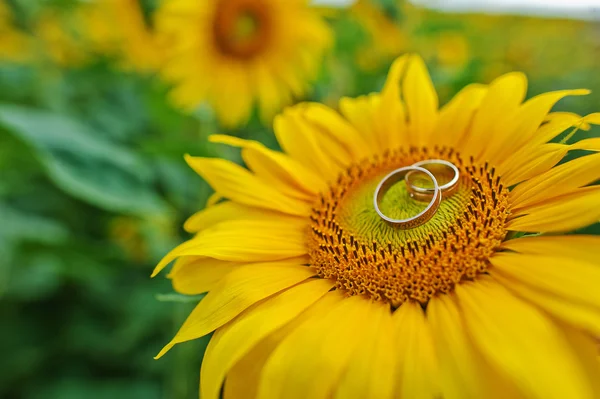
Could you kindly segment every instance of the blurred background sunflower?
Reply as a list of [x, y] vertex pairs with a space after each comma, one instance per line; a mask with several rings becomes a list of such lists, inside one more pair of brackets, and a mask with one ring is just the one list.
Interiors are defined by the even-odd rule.
[[215, 111], [223, 126], [234, 127], [244, 123], [249, 119], [255, 103], [257, 102], [261, 119], [267, 124], [282, 107], [303, 96], [309, 89], [308, 82], [316, 77], [324, 51], [331, 45], [331, 33], [328, 27], [307, 1], [267, 0], [217, 0], [206, 2], [191, 0], [173, 0], [164, 3], [156, 13], [156, 29], [166, 55], [162, 76], [176, 85], [170, 95], [175, 104], [183, 109], [193, 109], [206, 100]]
[[[166, 278], [149, 279], [150, 271], [169, 250], [190, 237], [180, 228], [188, 216], [217, 199], [208, 185], [198, 179], [183, 161], [183, 154], [223, 158], [242, 164], [239, 150], [208, 143], [208, 135], [219, 132], [259, 142], [278, 150], [270, 119], [285, 106], [309, 99], [336, 107], [341, 97], [353, 97], [381, 90], [393, 59], [408, 52], [421, 54], [443, 105], [468, 82], [488, 83], [505, 72], [522, 70], [529, 79], [528, 98], [546, 91], [583, 87], [593, 90], [589, 96], [565, 98], [553, 109], [585, 115], [600, 110], [600, 5], [593, 0], [559, 1], [459, 0], [446, 1], [354, 0], [219, 0], [210, 2], [185, 0], [0, 0], [0, 331], [0, 398], [197, 398], [198, 376], [208, 337], [175, 348], [161, 361], [152, 360], [202, 296], [177, 295]], [[600, 135], [598, 127], [584, 125], [572, 135], [555, 138], [569, 143]], [[599, 222], [576, 233], [600, 234]]]

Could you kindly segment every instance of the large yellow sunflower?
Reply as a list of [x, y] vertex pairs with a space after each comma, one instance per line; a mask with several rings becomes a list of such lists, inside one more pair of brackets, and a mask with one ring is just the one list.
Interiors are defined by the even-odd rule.
[[323, 52], [331, 44], [331, 34], [328, 27], [306, 0], [173, 0], [164, 2], [156, 17], [157, 32], [167, 54], [163, 74], [166, 80], [173, 82], [175, 86], [171, 93], [174, 102], [184, 108], [193, 109], [204, 101], [209, 101], [222, 124], [230, 127], [244, 123], [250, 116], [254, 102], [258, 103], [261, 116], [265, 121], [270, 120], [281, 107], [290, 103], [293, 97], [302, 95], [308, 90], [308, 83], [317, 73]]
[[[276, 136], [284, 152], [271, 151], [257, 142], [213, 135], [213, 141], [240, 147], [249, 170], [223, 159], [187, 157], [187, 161], [225, 200], [192, 216], [184, 226], [196, 236], [172, 251], [157, 266], [155, 274], [178, 257], [170, 276], [177, 291], [186, 294], [207, 293], [160, 356], [174, 345], [215, 332], [206, 351], [201, 372], [201, 398], [217, 399], [224, 383], [224, 398], [445, 398], [543, 398], [572, 399], [600, 397], [600, 378], [595, 339], [600, 333], [600, 237], [560, 234], [600, 220], [600, 186], [589, 185], [600, 178], [600, 139], [586, 139], [570, 145], [548, 142], [566, 129], [600, 122], [600, 113], [583, 118], [571, 113], [549, 111], [564, 96], [586, 94], [586, 90], [569, 90], [546, 93], [524, 102], [527, 84], [524, 74], [510, 72], [487, 85], [475, 84], [466, 87], [438, 111], [438, 99], [421, 57], [408, 55], [395, 61], [382, 92], [340, 102], [341, 115], [320, 104], [302, 104], [285, 110], [274, 122]], [[459, 192], [444, 200], [434, 218], [411, 230], [397, 230], [381, 221], [372, 206], [373, 191], [380, 178], [391, 170], [430, 158], [442, 158], [459, 166], [461, 176]], [[382, 205], [399, 216], [419, 208], [400, 182], [384, 197]], [[592, 150], [590, 154], [556, 166], [569, 150]]]

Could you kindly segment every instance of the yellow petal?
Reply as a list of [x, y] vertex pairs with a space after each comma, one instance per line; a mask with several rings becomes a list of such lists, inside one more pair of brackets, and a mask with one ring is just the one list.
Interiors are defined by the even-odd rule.
[[235, 365], [229, 372], [226, 379], [224, 390], [224, 399], [252, 399], [256, 398], [264, 366], [274, 351], [287, 336], [308, 320], [331, 310], [334, 306], [346, 298], [337, 291], [330, 291], [305, 311], [300, 314], [283, 327], [268, 336], [256, 345], [239, 361]]
[[502, 132], [503, 123], [508, 116], [515, 112], [525, 97], [527, 86], [527, 80], [524, 74], [516, 72], [512, 72], [499, 77], [489, 84], [487, 93], [483, 99], [479, 108], [474, 117], [472, 126], [465, 142], [465, 149], [468, 154], [479, 155], [483, 153], [486, 148], [497, 149], [496, 145], [502, 138], [497, 136]]
[[340, 111], [345, 118], [354, 126], [366, 143], [368, 149], [372, 152], [379, 152], [385, 150], [382, 147], [373, 123], [372, 122], [372, 115], [375, 111], [371, 109], [371, 103], [368, 96], [361, 96], [354, 98], [344, 97], [340, 99], [339, 103]]
[[250, 206], [275, 210], [295, 215], [308, 215], [310, 211], [310, 205], [305, 202], [286, 196], [244, 168], [224, 159], [185, 156], [186, 160], [191, 167], [199, 174], [218, 192], [228, 199]]
[[594, 182], [600, 178], [600, 154], [594, 154], [578, 158], [553, 168], [547, 172], [532, 178], [520, 184], [511, 191], [509, 197], [513, 214], [516, 216], [527, 212], [518, 210], [549, 199], [573, 192], [578, 188], [582, 187]]
[[[551, 143], [523, 148], [517, 151], [497, 167], [498, 172], [502, 176], [502, 180], [508, 186], [512, 186], [523, 181], [536, 177], [548, 171], [562, 160], [569, 150], [579, 150], [600, 151], [600, 138], [591, 138], [578, 141], [570, 145]], [[583, 119], [579, 119], [577, 123], [580, 128], [584, 125]], [[540, 131], [546, 127], [543, 126]]]
[[215, 205], [219, 202], [225, 198], [219, 193], [214, 192], [214, 193], [210, 195], [206, 202], [205, 206], [208, 207]]
[[570, 231], [590, 225], [600, 220], [600, 186], [594, 186], [578, 189], [571, 193], [527, 208], [527, 215], [518, 217], [509, 221], [506, 227], [511, 230], [527, 232], [565, 232]]
[[304, 81], [305, 77], [299, 74], [296, 68], [290, 66], [288, 60], [274, 60], [272, 69], [274, 70], [274, 74], [280, 79], [280, 85], [286, 87], [294, 97], [302, 97], [308, 88], [307, 82]]
[[264, 340], [257, 345], [241, 360], [231, 369], [228, 375], [223, 388], [223, 399], [252, 399], [256, 398], [257, 387], [262, 369], [262, 367], [283, 336], [279, 334]]
[[301, 115], [301, 109], [296, 106], [296, 108], [288, 108], [284, 113], [277, 116], [274, 121], [274, 128], [277, 139], [283, 150], [293, 158], [314, 172], [323, 176], [325, 180], [330, 180], [336, 178], [341, 168], [340, 164], [333, 160], [341, 157], [350, 160], [349, 155], [342, 146], [333, 147], [334, 140], [330, 140], [331, 147], [326, 147], [321, 139], [324, 136], [315, 131], [315, 127], [310, 125]]
[[[249, 168], [260, 178], [266, 183], [272, 187], [276, 187], [278, 191], [287, 196], [311, 203], [315, 201], [319, 192], [326, 190], [326, 186], [325, 181], [319, 178], [308, 178], [309, 174], [303, 176], [299, 176], [304, 168], [301, 164], [290, 159], [288, 164], [284, 166], [283, 163], [276, 162], [272, 159], [267, 158], [259, 151], [247, 148], [242, 150], [241, 154], [244, 161]], [[313, 183], [311, 189], [307, 188]]]
[[474, 114], [480, 105], [482, 100], [487, 92], [487, 87], [479, 84], [471, 84], [462, 89], [459, 93], [454, 96], [452, 100], [442, 107], [440, 111], [436, 126], [432, 135], [431, 142], [444, 146], [448, 146], [458, 148], [462, 147], [461, 143], [466, 134], [472, 120]]
[[438, 104], [438, 97], [425, 65], [421, 57], [415, 55], [411, 57], [406, 68], [406, 74], [403, 81], [402, 91], [407, 110], [412, 141], [417, 144], [421, 144], [428, 143], [431, 134], [437, 120]]
[[398, 358], [397, 377], [397, 386], [396, 397], [405, 398], [437, 398], [441, 396], [437, 366], [437, 359], [435, 353], [435, 348], [429, 323], [426, 319], [423, 311], [419, 305], [413, 302], [408, 302], [401, 305], [395, 312], [393, 316], [395, 327], [395, 336], [397, 344], [397, 350], [395, 354]]
[[353, 120], [363, 125], [362, 129], [363, 135], [372, 135], [375, 145], [371, 150], [370, 155], [375, 154], [380, 154], [386, 151], [402, 146], [407, 146], [412, 143], [408, 128], [406, 124], [404, 106], [400, 99], [385, 102], [383, 96], [377, 93], [372, 93], [366, 96], [362, 96], [356, 99], [343, 99], [347, 103], [354, 102], [355, 111], [346, 110], [346, 113], [353, 112], [363, 113], [361, 117], [354, 114]]
[[549, 291], [544, 290], [532, 285], [525, 284], [512, 278], [506, 277], [496, 269], [492, 269], [490, 272], [494, 279], [517, 296], [538, 307], [558, 320], [562, 320], [567, 323], [591, 334], [595, 336], [600, 336], [600, 312], [595, 308], [578, 303], [567, 301]]
[[589, 127], [581, 116], [573, 113], [561, 112], [553, 112], [546, 116], [547, 123], [543, 124], [530, 139], [529, 143], [532, 147], [539, 144], [543, 144], [548, 142], [570, 127], [577, 126], [585, 131], [587, 126]]
[[396, 338], [393, 333], [393, 326], [389, 305], [382, 303], [373, 303], [369, 318], [364, 320], [365, 334], [363, 340], [352, 355], [350, 362], [340, 381], [333, 397], [339, 399], [354, 399], [375, 398], [380, 399], [393, 398], [394, 392], [394, 386], [395, 370], [397, 355], [394, 350]]
[[410, 55], [404, 55], [397, 58], [392, 65], [381, 93], [380, 109], [378, 113], [378, 119], [382, 120], [382, 127], [383, 131], [378, 132], [379, 137], [378, 142], [383, 143], [383, 149], [398, 147], [402, 145], [410, 145], [406, 123], [406, 114], [403, 103], [401, 99], [401, 83], [404, 77], [406, 70], [406, 66], [410, 58]]
[[393, 103], [401, 101], [401, 83], [406, 72], [406, 67], [408, 62], [411, 57], [410, 55], [402, 55], [394, 60], [391, 66], [383, 88], [381, 92], [384, 103], [387, 107]]
[[270, 263], [249, 265], [235, 269], [224, 277], [206, 296], [194, 309], [171, 342], [164, 347], [156, 357], [161, 357], [176, 344], [198, 338], [208, 334], [231, 320], [247, 308], [261, 300], [311, 277], [315, 274], [311, 267], [274, 262]]
[[478, 399], [482, 398], [491, 399], [526, 399], [514, 383], [491, 367], [474, 347], [464, 324], [460, 309], [457, 304], [456, 296], [452, 294], [433, 298], [428, 304], [427, 313], [427, 319], [430, 323], [439, 369], [441, 396], [445, 399]]
[[203, 399], [218, 398], [222, 383], [227, 372], [234, 365], [257, 344], [264, 338], [294, 318], [320, 298], [333, 287], [333, 283], [326, 280], [314, 279], [293, 287], [267, 300], [246, 311], [226, 325], [217, 330], [211, 339], [206, 351], [201, 370], [201, 395]]
[[600, 364], [598, 361], [598, 344], [596, 339], [570, 326], [557, 322], [563, 333], [573, 349], [585, 370], [587, 379], [592, 385], [594, 394], [594, 398], [600, 397]]
[[362, 111], [369, 116], [369, 121], [371, 125], [371, 129], [380, 148], [385, 150], [391, 148], [396, 143], [390, 144], [392, 139], [399, 137], [398, 126], [389, 126], [383, 125], [387, 122], [386, 113], [393, 110], [384, 110], [381, 95], [377, 93], [371, 93], [365, 97], [366, 101], [366, 108]]
[[594, 124], [596, 125], [600, 125], [600, 113], [593, 113], [591, 114], [590, 114], [585, 117], [585, 121], [588, 123]]
[[185, 111], [190, 112], [197, 108], [199, 104], [200, 104], [206, 100], [208, 88], [208, 83], [203, 79], [186, 79], [186, 83], [178, 85], [171, 90], [168, 95], [169, 100], [176, 106], [181, 108]]
[[286, 102], [286, 93], [282, 91], [282, 87], [278, 83], [275, 76], [272, 72], [270, 67], [263, 61], [257, 63], [250, 71], [252, 76], [253, 92], [257, 95], [260, 118], [266, 125], [270, 125], [270, 122]]
[[301, 325], [287, 336], [275, 350], [265, 365], [262, 374], [257, 398], [262, 399], [272, 398], [301, 399], [313, 399], [328, 398], [335, 383], [350, 361], [352, 353], [364, 336], [363, 322], [370, 320], [371, 305], [367, 299], [356, 296], [343, 299], [329, 311], [316, 315]]
[[287, 218], [284, 214], [274, 211], [272, 211], [261, 208], [247, 206], [233, 201], [226, 201], [208, 207], [196, 213], [185, 221], [184, 228], [187, 232], [196, 233], [213, 226], [221, 222], [235, 220], [271, 220], [279, 218]]
[[570, 148], [568, 145], [553, 143], [549, 143], [532, 149], [527, 147], [527, 151], [518, 151], [510, 158], [510, 162], [502, 163], [498, 168], [499, 175], [502, 175], [502, 181], [509, 187], [526, 180], [539, 175], [549, 170], [561, 161]]
[[567, 90], [544, 93], [534, 97], [527, 101], [516, 111], [515, 115], [509, 118], [502, 128], [505, 132], [498, 139], [497, 148], [488, 151], [493, 152], [494, 156], [493, 160], [502, 160], [513, 153], [517, 150], [524, 147], [532, 147], [536, 145], [531, 143], [531, 138], [533, 137], [551, 109], [559, 100], [567, 96], [580, 95], [584, 95], [589, 94], [589, 90], [579, 90]]
[[318, 193], [327, 189], [326, 183], [320, 176], [316, 174], [285, 154], [268, 149], [257, 141], [240, 139], [235, 137], [223, 135], [210, 135], [209, 141], [243, 148], [242, 156], [246, 165], [262, 180], [288, 195], [308, 201], [314, 201], [315, 197]]
[[170, 252], [161, 260], [152, 273], [153, 278], [172, 261], [178, 257], [185, 256], [200, 256], [236, 262], [254, 262], [278, 260], [300, 256], [307, 254], [306, 243], [306, 224], [304, 220], [275, 219], [271, 220], [238, 220], [223, 222], [201, 232], [194, 238], [181, 244]]
[[303, 110], [304, 118], [323, 132], [329, 135], [335, 139], [347, 149], [353, 159], [361, 159], [369, 154], [365, 142], [359, 132], [347, 121], [343, 118], [338, 113], [322, 104], [316, 103], [305, 103]]
[[600, 137], [596, 137], [594, 138], [590, 138], [581, 140], [574, 143], [569, 146], [570, 151], [571, 150], [578, 150], [576, 149], [583, 150], [596, 151], [600, 151]]
[[600, 276], [599, 259], [590, 264], [584, 260], [558, 256], [554, 256], [554, 250], [544, 255], [538, 255], [507, 253], [499, 253], [489, 259], [494, 267], [494, 272], [522, 283], [550, 293], [572, 303], [577, 303], [594, 308], [600, 313], [600, 291], [598, 287], [600, 283]]
[[223, 389], [223, 399], [252, 399], [256, 398], [258, 382], [260, 381], [260, 373], [265, 362], [279, 343], [285, 336], [284, 334], [279, 331], [253, 347], [248, 354], [235, 364], [228, 374]]
[[219, 281], [235, 268], [240, 267], [240, 263], [224, 261], [209, 258], [195, 257], [182, 257], [177, 260], [172, 272], [168, 276], [172, 281], [174, 289], [181, 294], [192, 295], [200, 294], [212, 290]]
[[544, 255], [551, 255], [554, 257], [565, 257], [574, 260], [580, 260], [591, 263], [600, 264], [600, 258], [594, 249], [600, 249], [600, 236], [586, 235], [563, 235], [559, 236], [541, 236], [525, 237], [504, 241], [501, 245], [502, 248], [525, 254]]
[[[339, 168], [344, 168], [354, 161], [353, 155], [347, 146], [333, 134], [331, 134], [329, 129], [323, 129], [317, 124], [312, 123], [306, 115], [308, 106], [305, 102], [293, 107], [287, 108], [285, 114], [292, 120], [294, 125], [298, 128], [298, 132], [307, 136], [313, 146], [317, 146], [321, 148], [325, 156], [325, 160], [330, 166], [334, 168], [335, 178], [337, 178], [340, 170]], [[322, 176], [323, 171], [319, 171]]]
[[559, 328], [539, 311], [511, 294], [500, 285], [489, 278], [478, 278], [475, 283], [457, 285], [456, 291], [470, 335], [482, 354], [490, 363], [511, 378], [528, 396], [536, 398], [560, 399], [569, 398], [593, 398], [592, 388], [585, 377], [585, 370]]
[[241, 65], [235, 64], [229, 65], [226, 63], [221, 63], [219, 67], [219, 76], [221, 77], [215, 85], [216, 94], [213, 103], [218, 119], [224, 127], [232, 128], [247, 122], [251, 114], [253, 103], [253, 98], [251, 86], [246, 72]]
[[469, 340], [462, 322], [460, 311], [449, 295], [442, 295], [431, 299], [427, 309], [427, 318], [430, 323], [432, 335], [439, 364], [439, 382], [442, 393], [443, 399], [462, 399], [469, 398], [473, 399], [485, 397], [477, 361], [470, 346]]

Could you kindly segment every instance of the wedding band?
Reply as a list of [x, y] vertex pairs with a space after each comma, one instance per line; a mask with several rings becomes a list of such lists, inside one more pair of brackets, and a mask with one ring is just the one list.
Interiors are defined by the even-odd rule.
[[[382, 179], [378, 185], [375, 191], [373, 200], [375, 209], [379, 216], [386, 222], [394, 227], [402, 229], [410, 229], [422, 225], [432, 218], [439, 206], [441, 201], [441, 190], [434, 175], [426, 169], [419, 166], [412, 165], [394, 170]], [[409, 218], [403, 219], [394, 219], [385, 215], [380, 209], [379, 205], [386, 192], [396, 183], [405, 178], [406, 174], [412, 171], [418, 171], [426, 174], [432, 181], [434, 185], [433, 192], [429, 203], [425, 209], [418, 214]]]
[[[443, 198], [447, 198], [453, 195], [458, 190], [459, 172], [458, 168], [453, 163], [439, 159], [430, 159], [428, 160], [420, 161], [413, 164], [412, 166], [424, 168], [431, 172], [431, 170], [427, 168], [427, 165], [442, 165], [448, 169], [453, 173], [453, 177], [449, 182], [439, 186]], [[409, 171], [405, 176], [405, 180], [408, 190], [413, 198], [424, 201], [429, 201], [435, 196], [435, 190], [431, 188], [426, 188], [415, 185], [411, 178], [417, 173], [414, 171]]]

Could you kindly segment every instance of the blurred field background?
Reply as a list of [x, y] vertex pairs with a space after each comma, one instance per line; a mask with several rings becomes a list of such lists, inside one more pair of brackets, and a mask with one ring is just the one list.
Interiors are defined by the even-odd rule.
[[[258, 140], [275, 148], [273, 132], [254, 115], [247, 126], [233, 130], [222, 128], [208, 105], [187, 114], [172, 105], [167, 94], [169, 87], [155, 74], [161, 63], [161, 51], [153, 39], [153, 14], [160, 0], [122, 0], [119, 20], [107, 22], [98, 17], [102, 4], [71, 0], [0, 0], [0, 349], [0, 398], [144, 398], [197, 398], [199, 369], [206, 339], [175, 347], [163, 360], [151, 359], [170, 338], [198, 299], [175, 295], [166, 277], [148, 278], [153, 267], [167, 251], [187, 237], [181, 226], [186, 218], [203, 207], [211, 193], [207, 185], [184, 164], [183, 154], [224, 157], [239, 160], [237, 152], [206, 141], [209, 134], [221, 132]], [[360, 0], [345, 9], [322, 9], [335, 32], [335, 48], [327, 55], [312, 93], [305, 98], [334, 106], [340, 97], [363, 94], [380, 89], [393, 57], [406, 52], [418, 52], [425, 58], [443, 103], [468, 82], [488, 82], [505, 71], [520, 70], [529, 76], [529, 96], [546, 91], [570, 88], [590, 88], [590, 96], [566, 98], [557, 108], [584, 114], [600, 111], [600, 25], [597, 21], [514, 15], [486, 15], [479, 13], [445, 13], [394, 0]], [[577, 132], [578, 138], [600, 135], [598, 130]], [[597, 224], [585, 232], [600, 233]]]

